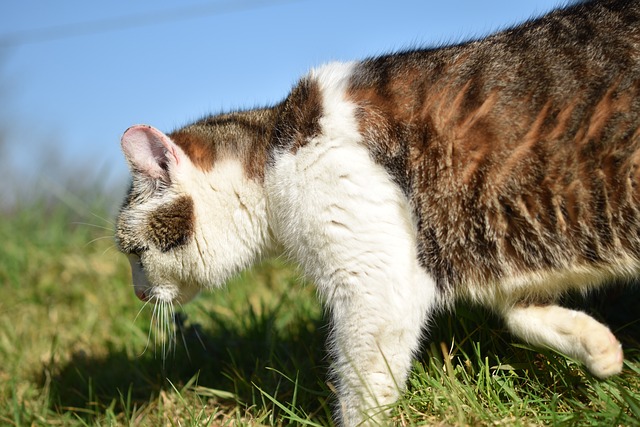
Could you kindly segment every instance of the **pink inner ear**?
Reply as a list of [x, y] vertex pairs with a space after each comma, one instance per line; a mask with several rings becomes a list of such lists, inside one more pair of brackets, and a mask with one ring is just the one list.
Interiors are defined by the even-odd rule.
[[132, 170], [146, 175], [151, 178], [158, 179], [167, 177], [167, 171], [169, 163], [173, 162], [178, 163], [178, 157], [175, 145], [165, 134], [150, 126], [146, 125], [135, 125], [126, 130], [121, 139], [122, 148], [126, 158]]

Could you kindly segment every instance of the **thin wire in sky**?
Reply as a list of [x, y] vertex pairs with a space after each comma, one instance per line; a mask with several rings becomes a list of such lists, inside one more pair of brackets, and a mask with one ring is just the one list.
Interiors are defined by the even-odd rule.
[[148, 26], [170, 23], [207, 16], [219, 15], [274, 6], [301, 1], [302, 0], [227, 0], [227, 1], [194, 5], [186, 7], [168, 10], [157, 11], [127, 16], [34, 29], [21, 31], [0, 35], [0, 47], [4, 48], [28, 44], [33, 44], [63, 39], [104, 33]]

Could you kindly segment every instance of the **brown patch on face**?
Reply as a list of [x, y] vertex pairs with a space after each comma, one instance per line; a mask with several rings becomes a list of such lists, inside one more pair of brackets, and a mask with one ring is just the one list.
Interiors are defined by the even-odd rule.
[[149, 235], [154, 244], [163, 252], [167, 252], [188, 242], [195, 229], [195, 217], [193, 201], [189, 196], [183, 196], [170, 203], [161, 206], [153, 212], [148, 221], [148, 229]]

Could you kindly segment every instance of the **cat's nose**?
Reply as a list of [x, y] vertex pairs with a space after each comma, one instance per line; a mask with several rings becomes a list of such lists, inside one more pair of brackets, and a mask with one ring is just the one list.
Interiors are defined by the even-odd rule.
[[138, 298], [140, 300], [144, 302], [148, 301], [149, 297], [147, 291], [143, 290], [135, 290], [135, 294]]

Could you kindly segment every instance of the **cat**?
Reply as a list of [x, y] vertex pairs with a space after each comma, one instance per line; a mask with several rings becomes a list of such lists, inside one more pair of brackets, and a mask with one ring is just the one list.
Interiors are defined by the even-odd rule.
[[416, 350], [434, 312], [451, 308], [458, 299], [485, 305], [501, 316], [512, 334], [536, 346], [549, 347], [581, 361], [593, 375], [604, 378], [622, 371], [623, 349], [607, 327], [586, 314], [556, 305], [557, 297], [570, 290], [586, 291], [615, 279], [632, 280], [640, 266], [640, 3], [628, 0], [604, 0], [571, 5], [481, 39], [447, 46], [409, 50], [348, 63], [331, 63], [314, 69], [299, 81], [283, 101], [273, 106], [210, 116], [166, 135], [149, 125], [134, 125], [122, 135], [121, 145], [132, 174], [132, 184], [117, 219], [116, 242], [131, 261], [135, 294], [142, 300], [163, 303], [186, 303], [202, 289], [214, 288], [263, 257], [284, 252], [314, 281], [329, 313], [332, 330], [329, 344], [337, 383], [337, 421], [346, 426], [386, 422], [385, 407], [397, 400], [403, 389]]

